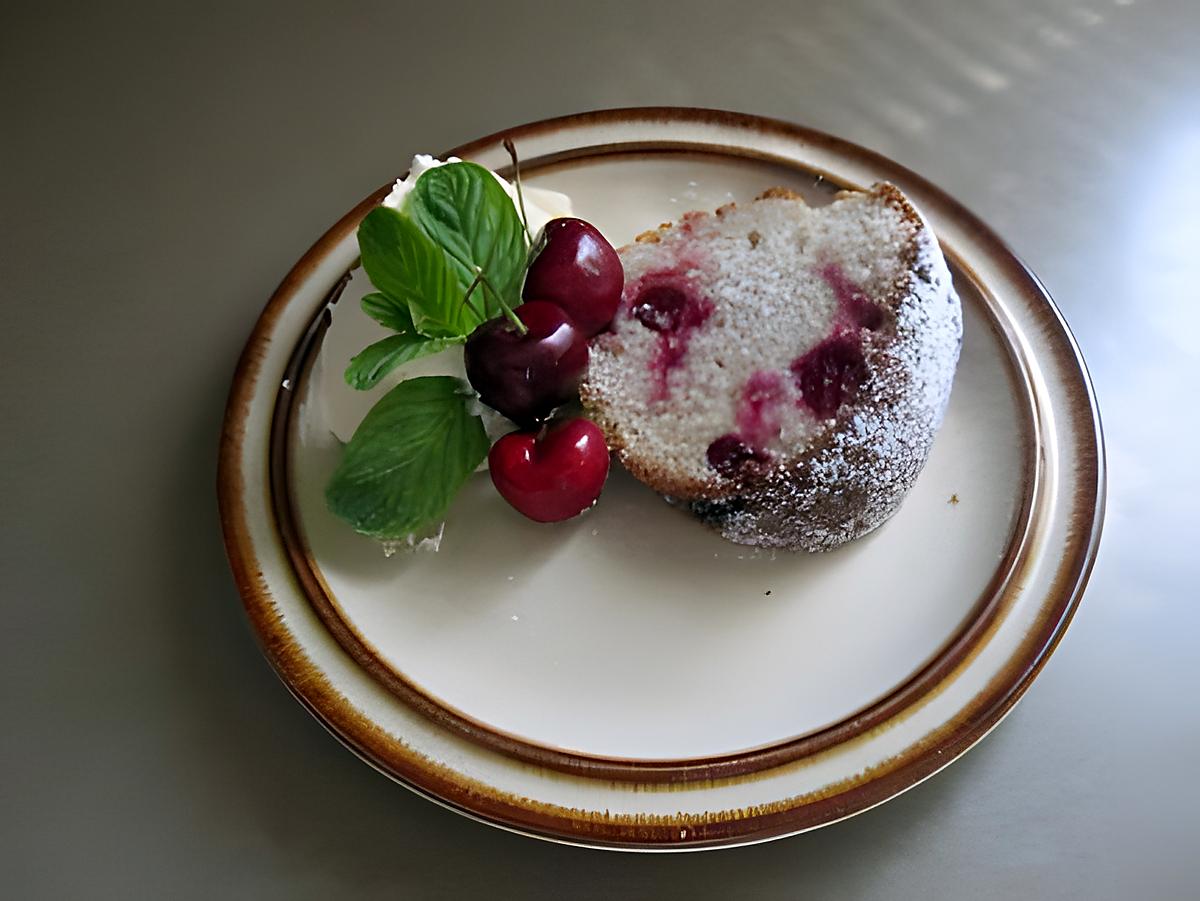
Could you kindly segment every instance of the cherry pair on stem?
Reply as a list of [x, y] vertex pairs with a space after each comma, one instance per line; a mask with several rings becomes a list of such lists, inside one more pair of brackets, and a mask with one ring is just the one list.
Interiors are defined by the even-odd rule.
[[588, 364], [588, 339], [608, 327], [620, 303], [624, 272], [615, 250], [591, 224], [577, 218], [553, 219], [545, 228], [541, 248], [530, 265], [522, 294], [525, 302], [512, 311], [514, 317], [500, 317], [482, 324], [466, 342], [465, 361], [468, 379], [485, 403], [523, 428], [498, 440], [489, 454], [489, 470], [497, 490], [514, 508], [537, 522], [553, 522], [571, 518], [594, 504], [603, 487], [609, 468], [609, 454], [601, 430], [587, 419], [577, 418], [546, 425], [554, 410], [575, 397]]

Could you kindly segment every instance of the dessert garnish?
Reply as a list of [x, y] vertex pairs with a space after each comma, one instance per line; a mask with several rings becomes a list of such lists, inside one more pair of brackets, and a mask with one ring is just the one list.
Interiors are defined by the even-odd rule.
[[624, 281], [623, 267], [615, 250], [592, 224], [577, 218], [564, 217], [548, 222], [543, 231], [542, 246], [530, 265], [522, 295], [527, 300], [549, 301], [559, 306], [574, 320], [577, 327], [590, 337], [605, 329], [612, 320], [620, 303]]
[[483, 402], [518, 424], [532, 426], [546, 419], [553, 410], [577, 396], [578, 388], [587, 366], [588, 352], [586, 338], [562, 308], [547, 301], [534, 300], [522, 304], [513, 312], [526, 329], [519, 332], [508, 319], [493, 319], [476, 329], [465, 345], [465, 365], [468, 378]]
[[541, 522], [555, 522], [570, 518], [593, 505], [601, 493], [609, 470], [610, 459], [603, 433], [593, 422], [583, 418], [572, 418], [548, 427], [540, 432], [514, 432], [500, 438], [489, 452], [490, 473], [497, 490], [512, 506], [529, 518]]
[[355, 431], [327, 488], [328, 506], [360, 532], [389, 542], [437, 529], [459, 489], [485, 459], [497, 492], [515, 509], [538, 523], [567, 520], [595, 504], [609, 472], [611, 449], [631, 475], [738, 543], [793, 550], [826, 551], [872, 531], [895, 512], [922, 469], [946, 408], [961, 344], [962, 312], [947, 266], [928, 221], [894, 185], [840, 193], [826, 206], [812, 207], [788, 188], [771, 188], [749, 203], [687, 213], [616, 252], [593, 225], [572, 216], [548, 220], [535, 236], [530, 230], [515, 151], [511, 145], [515, 186], [474, 163], [428, 159], [361, 223], [358, 234], [363, 268], [377, 291], [362, 300], [364, 312], [394, 332], [353, 357], [344, 377], [351, 386], [368, 390], [400, 365], [434, 353], [460, 353], [466, 380], [447, 375], [409, 377], [383, 396]]
[[361, 533], [385, 541], [401, 540], [438, 525], [466, 480], [489, 455], [489, 441], [478, 406], [481, 401], [512, 421], [518, 429], [495, 443], [489, 465], [494, 484], [507, 502], [532, 519], [546, 523], [571, 518], [596, 502], [608, 471], [609, 459], [602, 432], [586, 419], [552, 420], [556, 410], [575, 399], [588, 362], [588, 338], [608, 327], [620, 301], [624, 277], [616, 251], [591, 224], [575, 218], [552, 219], [536, 238], [529, 230], [515, 149], [506, 141], [515, 173], [515, 201], [498, 175], [474, 163], [455, 160], [423, 169], [391, 205], [378, 206], [364, 217], [357, 234], [363, 268], [376, 291], [362, 298], [362, 311], [395, 334], [369, 345], [349, 362], [344, 379], [353, 389], [368, 390], [402, 364], [463, 345], [469, 385], [449, 375], [406, 379], [378, 400], [353, 435], [325, 491], [329, 509]]

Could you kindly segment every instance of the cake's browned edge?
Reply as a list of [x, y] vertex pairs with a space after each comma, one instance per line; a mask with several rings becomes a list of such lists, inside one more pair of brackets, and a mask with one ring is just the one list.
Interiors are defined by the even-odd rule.
[[[251, 333], [234, 374], [220, 442], [217, 488], [226, 552], [246, 611], [266, 656], [289, 689], [333, 733], [367, 761], [414, 790], [475, 817], [534, 835], [592, 845], [631, 848], [703, 847], [765, 839], [817, 827], [872, 807], [937, 771], [982, 738], [1019, 699], [1057, 645], [1076, 610], [1092, 568], [1101, 533], [1105, 483], [1101, 423], [1085, 365], [1072, 335], [1038, 281], [985, 224], [947, 195], [918, 176], [876, 154], [832, 136], [781, 121], [724, 111], [677, 108], [647, 108], [600, 111], [538, 122], [490, 135], [451, 152], [467, 158], [509, 137], [520, 138], [563, 127], [633, 120], [721, 125], [780, 136], [866, 161], [919, 188], [962, 227], [998, 250], [1010, 276], [1023, 285], [1027, 299], [1038, 314], [1047, 335], [1056, 335], [1054, 359], [1070, 389], [1072, 426], [1088, 438], [1074, 464], [1080, 480], [1071, 517], [1072, 529], [1050, 594], [1059, 601], [1045, 611], [1008, 668], [953, 722], [923, 745], [845, 787], [835, 787], [827, 797], [792, 799], [781, 807], [712, 814], [716, 818], [697, 827], [691, 816], [629, 817], [554, 807], [503, 793], [469, 779], [419, 755], [366, 719], [315, 669], [279, 617], [259, 567], [249, 529], [245, 477], [241, 467], [246, 421], [270, 334], [293, 293], [322, 258], [386, 194], [386, 186], [358, 205], [311, 247], [276, 290]], [[748, 149], [689, 142], [659, 142], [639, 149], [726, 152], [795, 166], [794, 162]], [[589, 148], [595, 154], [629, 152], [630, 144]], [[542, 159], [548, 165], [573, 155], [566, 151]], [[261, 502], [271, 503], [266, 485]]]

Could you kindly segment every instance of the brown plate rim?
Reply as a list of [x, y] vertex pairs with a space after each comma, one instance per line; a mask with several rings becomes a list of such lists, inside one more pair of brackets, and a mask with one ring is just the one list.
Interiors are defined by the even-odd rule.
[[[566, 809], [511, 796], [479, 784], [404, 747], [359, 714], [313, 667], [281, 621], [257, 563], [247, 520], [245, 481], [241, 466], [247, 414], [269, 333], [291, 296], [331, 246], [380, 198], [374, 194], [341, 220], [305, 254], [280, 285], [257, 322], [235, 371], [221, 440], [217, 486], [227, 554], [246, 609], [268, 659], [299, 700], [349, 746], [380, 769], [417, 791], [477, 818], [526, 833], [584, 844], [633, 848], [683, 848], [745, 843], [814, 828], [866, 809], [901, 792], [946, 765], [985, 735], [1018, 700], [1054, 650], [1076, 609], [1094, 562], [1103, 520], [1105, 481], [1102, 429], [1093, 390], [1078, 345], [1042, 285], [986, 225], [941, 190], [884, 157], [833, 136], [782, 121], [717, 110], [655, 107], [596, 111], [537, 122], [500, 132], [454, 150], [465, 157], [494, 146], [503, 136], [526, 137], [551, 129], [633, 121], [726, 126], [749, 132], [783, 136], [896, 174], [935, 201], [944, 215], [990, 247], [1050, 339], [1053, 360], [1067, 389], [1068, 413], [1082, 444], [1072, 463], [1079, 483], [1070, 516], [1071, 530], [1049, 597], [1053, 598], [1004, 671], [950, 723], [909, 752], [816, 797], [800, 797], [752, 811], [728, 811], [703, 816], [621, 816]], [[646, 791], [665, 787], [649, 783]]]

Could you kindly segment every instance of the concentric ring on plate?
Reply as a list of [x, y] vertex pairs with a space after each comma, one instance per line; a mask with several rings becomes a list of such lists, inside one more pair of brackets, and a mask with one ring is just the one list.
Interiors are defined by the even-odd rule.
[[[546, 147], [524, 163], [527, 173], [622, 154], [716, 154], [764, 160], [821, 175], [835, 184], [857, 185], [882, 176], [896, 182], [917, 199], [939, 228], [948, 222], [968, 240], [964, 253], [951, 235], [945, 244], [952, 267], [979, 290], [974, 302], [981, 304], [1009, 350], [1013, 386], [1027, 413], [1025, 492], [1002, 558], [963, 627], [920, 672], [879, 701], [825, 729], [722, 755], [662, 760], [583, 754], [528, 740], [473, 718], [431, 696], [374, 653], [368, 641], [347, 624], [296, 528], [288, 483], [287, 438], [300, 382], [321, 336], [324, 302], [346, 272], [329, 256], [382, 194], [368, 198], [315, 245], [280, 288], [255, 330], [236, 376], [222, 448], [220, 485], [227, 546], [252, 619], [272, 661], [296, 695], [344, 740], [380, 768], [453, 805], [514, 828], [598, 843], [689, 846], [747, 841], [819, 825], [882, 801], [943, 765], [983, 735], [1020, 695], [1061, 634], [1082, 590], [1098, 540], [1103, 480], [1098, 424], [1087, 380], [1070, 337], [1038, 284], [986, 228], [945, 195], [910, 173], [867, 151], [795, 126], [723, 113], [671, 110], [636, 110], [589, 114], [510, 130], [452, 152], [497, 166], [500, 138]], [[406, 742], [386, 734], [314, 669], [276, 608], [271, 592], [252, 577], [264, 542], [272, 542], [288, 559], [291, 575], [329, 633], [373, 681], [440, 729], [500, 755], [582, 779], [619, 780], [641, 788], [687, 784], [735, 784], [871, 742], [951, 685], [1004, 624], [1007, 610], [1044, 569], [1046, 541], [1064, 512], [1070, 515], [1059, 564], [1025, 642], [943, 729], [922, 736], [904, 752], [825, 788], [817, 797], [797, 796], [733, 813], [658, 819], [648, 813], [633, 821], [537, 802], [464, 781], [463, 774], [412, 752]], [[271, 461], [263, 483], [268, 515], [255, 534], [247, 504], [246, 440], [250, 395], [272, 402], [271, 427], [261, 438]], [[303, 314], [302, 339], [266, 352], [282, 308], [292, 303], [293, 330]], [[1069, 428], [1076, 441], [1067, 480], [1042, 478], [1042, 470], [1064, 446], [1060, 433]], [[1005, 297], [998, 297], [972, 265], [981, 261], [1004, 276]], [[265, 354], [280, 358], [283, 376], [272, 393], [260, 368]], [[1043, 331], [1033, 338], [1010, 317], [1014, 297]], [[1030, 358], [1031, 351], [1062, 372], [1053, 384]], [[296, 287], [310, 287], [306, 312], [295, 309]], [[1071, 510], [1065, 512], [1060, 491], [1069, 488]], [[319, 295], [310, 290], [318, 280], [326, 286]]]

